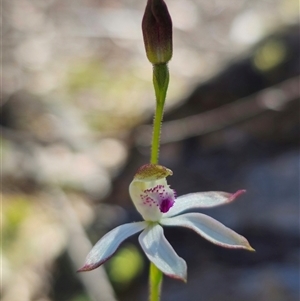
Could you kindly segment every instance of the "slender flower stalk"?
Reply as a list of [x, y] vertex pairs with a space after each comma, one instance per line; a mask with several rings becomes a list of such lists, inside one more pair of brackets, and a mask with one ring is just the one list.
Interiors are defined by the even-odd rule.
[[142, 22], [142, 29], [146, 53], [148, 60], [153, 64], [153, 82], [156, 99], [156, 109], [154, 117], [151, 153], [151, 164], [158, 164], [160, 142], [161, 126], [163, 117], [164, 105], [169, 82], [169, 72], [167, 64], [172, 57], [173, 48], [172, 33], [172, 21], [166, 5], [163, 0], [148, 0]]
[[150, 293], [149, 297], [149, 301], [156, 301], [160, 300], [161, 291], [163, 276], [162, 272], [151, 262], [150, 263], [149, 282], [149, 293]]
[[159, 155], [160, 141], [161, 130], [163, 115], [164, 107], [169, 81], [169, 72], [167, 64], [161, 64], [159, 65], [153, 65], [153, 83], [155, 91], [156, 99], [156, 109], [154, 117], [153, 127], [153, 131], [151, 147], [151, 164], [158, 164]]
[[[169, 82], [169, 72], [167, 64], [172, 57], [173, 48], [172, 33], [172, 21], [167, 6], [163, 0], [148, 0], [142, 22], [142, 27], [144, 42], [147, 58], [153, 65], [153, 82], [156, 99], [156, 106], [153, 124], [153, 130], [151, 148], [151, 157], [150, 162], [153, 164], [158, 164], [159, 160], [160, 139], [165, 100]], [[151, 261], [150, 266], [149, 284], [150, 288], [150, 301], [159, 301], [163, 277], [161, 272]]]

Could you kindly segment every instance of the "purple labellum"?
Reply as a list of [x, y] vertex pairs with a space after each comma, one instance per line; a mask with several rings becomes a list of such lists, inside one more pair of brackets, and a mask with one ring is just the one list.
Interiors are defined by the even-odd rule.
[[163, 213], [164, 213], [168, 212], [170, 208], [174, 205], [175, 201], [173, 199], [169, 198], [167, 199], [165, 199], [161, 201], [160, 207], [160, 211]]
[[174, 205], [176, 195], [174, 190], [169, 188], [168, 186], [160, 185], [156, 185], [158, 186], [144, 190], [144, 194], [140, 195], [143, 204], [150, 207], [155, 206], [159, 207], [160, 211], [164, 213], [168, 212], [170, 208]]

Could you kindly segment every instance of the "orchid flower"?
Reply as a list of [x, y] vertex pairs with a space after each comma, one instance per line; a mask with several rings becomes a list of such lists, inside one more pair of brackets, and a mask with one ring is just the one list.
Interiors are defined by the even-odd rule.
[[119, 226], [109, 232], [101, 238], [91, 250], [86, 259], [85, 264], [79, 271], [90, 271], [100, 266], [112, 256], [122, 242], [130, 236], [138, 232], [142, 231], [139, 237], [139, 241], [142, 248], [149, 260], [161, 271], [168, 276], [186, 281], [187, 273], [187, 266], [185, 261], [179, 257], [165, 237], [162, 226], [182, 226], [193, 230], [202, 237], [215, 244], [226, 248], [254, 250], [245, 238], [209, 216], [199, 213], [181, 213], [185, 211], [197, 208], [208, 208], [232, 202], [235, 199], [246, 191], [240, 190], [233, 194], [224, 192], [204, 192], [192, 193], [178, 197], [173, 189], [167, 184], [166, 177], [172, 175], [172, 171], [167, 168], [160, 165], [148, 164], [141, 167], [137, 172], [129, 187], [129, 193], [136, 208], [143, 217], [144, 221], [125, 224]]

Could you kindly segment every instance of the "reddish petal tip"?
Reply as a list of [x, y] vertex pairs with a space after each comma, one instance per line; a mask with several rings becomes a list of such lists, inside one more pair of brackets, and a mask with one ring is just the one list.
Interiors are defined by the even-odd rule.
[[241, 195], [247, 192], [245, 191], [247, 190], [238, 190], [238, 191], [234, 193], [228, 198], [228, 202], [231, 202]]
[[186, 273], [184, 276], [182, 276], [171, 274], [164, 274], [167, 276], [173, 279], [183, 281], [181, 282], [187, 283], [187, 277]]
[[82, 272], [92, 271], [93, 270], [99, 267], [102, 263], [102, 262], [99, 264], [93, 265], [89, 264], [89, 265], [87, 264], [85, 265], [81, 268], [77, 270], [77, 273]]
[[89, 271], [92, 269], [88, 268], [90, 267], [84, 266], [83, 267], [79, 269], [76, 271], [77, 273], [82, 272]]

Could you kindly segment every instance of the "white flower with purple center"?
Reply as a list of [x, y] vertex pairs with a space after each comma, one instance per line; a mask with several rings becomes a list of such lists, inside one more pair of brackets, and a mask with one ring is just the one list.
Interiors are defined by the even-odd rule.
[[172, 175], [172, 171], [160, 165], [148, 164], [141, 167], [137, 172], [129, 187], [130, 196], [138, 211], [143, 217], [144, 221], [120, 225], [103, 236], [92, 249], [88, 255], [84, 265], [79, 271], [89, 271], [98, 267], [110, 258], [115, 252], [121, 243], [130, 236], [138, 232], [142, 231], [139, 237], [139, 241], [142, 248], [149, 260], [166, 275], [186, 281], [187, 271], [186, 261], [179, 257], [165, 237], [162, 226], [182, 226], [193, 230], [204, 238], [211, 242], [220, 246], [228, 248], [254, 250], [245, 238], [209, 216], [199, 213], [189, 213], [179, 214], [185, 211], [198, 208], [206, 208], [213, 207], [231, 202], [232, 201], [246, 191], [240, 190], [233, 194], [224, 192], [204, 192], [192, 193], [178, 197], [173, 189], [167, 184], [166, 177]]

